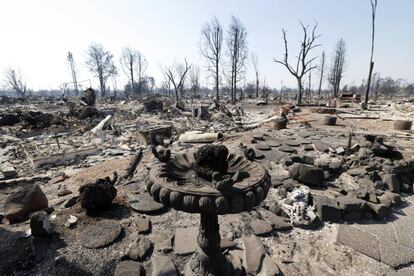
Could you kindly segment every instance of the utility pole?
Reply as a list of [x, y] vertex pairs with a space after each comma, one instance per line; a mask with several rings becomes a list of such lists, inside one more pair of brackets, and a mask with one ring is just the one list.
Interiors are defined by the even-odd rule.
[[373, 56], [374, 49], [375, 29], [375, 21], [377, 4], [377, 0], [370, 0], [372, 11], [372, 27], [371, 46], [371, 50], [370, 65], [368, 78], [365, 98], [365, 102], [363, 107], [364, 109], [368, 109], [368, 101], [371, 83], [371, 79], [372, 73], [374, 67]]
[[325, 52], [322, 53], [321, 66], [320, 79], [318, 93], [318, 105], [319, 103], [319, 102], [321, 98], [321, 90], [323, 79], [324, 68], [325, 60]]
[[[313, 70], [310, 70], [309, 73], [309, 77], [308, 92], [308, 100], [310, 103], [311, 93], [311, 83], [312, 79], [311, 75], [312, 77], [311, 72]], [[310, 66], [312, 66], [311, 63]]]
[[71, 52], [69, 50], [68, 54], [67, 59], [68, 60], [72, 75], [74, 87], [76, 94], [78, 95], [79, 93], [77, 81], [76, 72], [74, 62], [73, 56]]

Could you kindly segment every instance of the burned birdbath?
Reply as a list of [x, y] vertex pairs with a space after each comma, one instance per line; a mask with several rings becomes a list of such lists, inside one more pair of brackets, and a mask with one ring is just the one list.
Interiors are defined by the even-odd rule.
[[186, 275], [233, 275], [233, 268], [221, 252], [218, 215], [233, 214], [250, 210], [264, 200], [268, 192], [271, 181], [270, 176], [263, 166], [257, 163], [249, 161], [245, 157], [228, 154], [227, 148], [221, 145], [207, 145], [202, 147], [197, 151], [191, 151], [175, 156], [165, 163], [161, 162], [156, 163], [150, 170], [146, 185], [148, 191], [156, 201], [180, 211], [191, 213], [200, 213], [201, 218], [198, 239], [198, 248], [186, 266]]

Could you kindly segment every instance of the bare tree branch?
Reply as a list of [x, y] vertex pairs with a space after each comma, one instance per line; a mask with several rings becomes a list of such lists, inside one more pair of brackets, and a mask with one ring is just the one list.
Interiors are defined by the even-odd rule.
[[315, 57], [308, 59], [308, 55], [312, 49], [320, 46], [321, 45], [314, 42], [321, 36], [314, 34], [318, 25], [316, 21], [309, 35], [309, 26], [305, 26], [302, 22], [299, 22], [303, 32], [303, 37], [300, 43], [300, 48], [298, 56], [296, 58], [296, 70], [291, 66], [289, 62], [288, 45], [286, 30], [282, 29], [283, 40], [284, 44], [284, 59], [279, 59], [273, 58], [273, 61], [282, 65], [286, 67], [290, 74], [294, 76], [297, 80], [298, 84], [298, 95], [297, 102], [300, 106], [302, 99], [303, 87], [302, 80], [303, 76], [311, 70], [317, 67], [315, 66], [311, 66], [311, 62], [318, 57]]
[[9, 88], [13, 90], [19, 97], [23, 98], [26, 96], [27, 90], [26, 82], [23, 79], [22, 73], [19, 71], [17, 71], [11, 67], [9, 67], [6, 72], [6, 81]]

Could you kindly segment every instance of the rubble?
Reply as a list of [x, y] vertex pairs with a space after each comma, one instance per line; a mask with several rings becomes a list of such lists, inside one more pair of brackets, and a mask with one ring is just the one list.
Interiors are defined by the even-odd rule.
[[40, 211], [33, 213], [30, 218], [30, 227], [32, 236], [37, 237], [46, 237], [51, 235], [53, 231], [49, 221], [48, 213], [44, 211]]
[[99, 179], [94, 183], [85, 184], [79, 188], [79, 193], [81, 205], [84, 208], [89, 212], [94, 212], [102, 210], [109, 208], [112, 204], [112, 202], [117, 195], [117, 191], [114, 185], [117, 181], [118, 177], [118, 173], [114, 172], [112, 181], [108, 176], [104, 179]]
[[38, 185], [34, 185], [32, 186], [28, 186], [10, 195], [6, 200], [4, 207], [4, 216], [10, 223], [14, 223], [19, 221], [28, 219], [30, 214], [48, 207], [48, 201], [46, 196]]
[[[76, 107], [91, 111], [92, 115], [82, 119], [67, 113], [63, 102], [47, 101], [12, 108], [2, 107], [4, 114], [14, 114], [14, 117], [0, 116], [15, 122], [2, 126], [0, 133], [0, 170], [3, 176], [0, 180], [1, 198], [4, 203], [4, 216], [11, 224], [3, 220], [2, 244], [16, 244], [16, 252], [25, 252], [13, 264], [18, 273], [22, 272], [19, 264], [33, 259], [34, 264], [22, 273], [61, 274], [76, 269], [68, 263], [81, 267], [81, 273], [121, 275], [124, 269], [148, 275], [181, 274], [197, 247], [199, 214], [179, 212], [154, 200], [146, 190], [148, 170], [156, 164], [170, 162], [175, 156], [202, 148], [208, 153], [198, 155], [199, 166], [185, 173], [185, 177], [203, 175], [212, 182], [213, 187], [224, 194], [231, 194], [237, 183], [245, 177], [238, 168], [228, 172], [226, 160], [232, 155], [217, 153], [224, 159], [208, 158], [217, 155], [213, 149], [223, 147], [264, 167], [271, 175], [271, 188], [265, 200], [250, 212], [220, 216], [221, 251], [234, 266], [253, 275], [330, 273], [385, 274], [412, 264], [410, 248], [414, 245], [410, 239], [412, 214], [414, 171], [412, 132], [395, 131], [393, 125], [395, 120], [409, 120], [410, 111], [399, 112], [395, 107], [382, 107], [383, 111], [361, 111], [357, 108], [316, 109], [301, 105], [301, 112], [293, 112], [294, 106], [286, 107], [286, 128], [275, 129], [275, 121], [282, 119], [277, 106], [271, 104], [257, 107], [257, 101], [249, 100], [233, 106], [222, 100], [218, 103], [207, 99], [184, 100], [184, 110], [174, 107], [173, 100], [162, 97], [152, 98], [163, 106], [147, 110], [142, 101], [111, 101], [97, 98], [93, 101], [85, 95], [73, 101]], [[41, 206], [30, 204], [31, 211], [22, 206], [25, 196], [16, 196], [20, 189], [35, 189], [42, 187]], [[337, 125], [323, 125], [323, 117], [337, 114]], [[181, 196], [159, 190], [159, 195], [172, 200], [181, 200]], [[22, 238], [13, 233], [23, 233], [32, 227], [31, 237]], [[50, 243], [45, 255], [39, 238]], [[31, 120], [37, 116], [46, 119], [45, 124]], [[111, 177], [114, 170], [120, 174], [118, 180]], [[128, 248], [136, 242], [135, 246], [128, 258]], [[301, 121], [311, 122], [312, 126], [304, 127]], [[249, 245], [248, 237], [254, 237], [253, 246]], [[10, 275], [4, 270], [0, 264], [0, 273]], [[32, 244], [35, 237], [37, 243], [32, 252]], [[362, 271], [360, 263], [369, 264]], [[30, 218], [30, 223], [17, 223]], [[381, 119], [362, 120], [357, 117]], [[28, 247], [17, 248], [22, 242]], [[56, 116], [56, 124], [49, 114]], [[24, 121], [23, 114], [31, 115]], [[336, 237], [339, 244], [331, 242]], [[350, 261], [343, 260], [344, 253]], [[364, 257], [359, 252], [373, 258]]]

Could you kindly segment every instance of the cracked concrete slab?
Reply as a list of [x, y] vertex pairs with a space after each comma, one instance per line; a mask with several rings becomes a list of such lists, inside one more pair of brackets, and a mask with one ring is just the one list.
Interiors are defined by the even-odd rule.
[[369, 233], [350, 225], [343, 224], [338, 227], [337, 237], [336, 241], [339, 243], [349, 247], [361, 253], [379, 261], [381, 260], [378, 242], [377, 238], [373, 235]]

